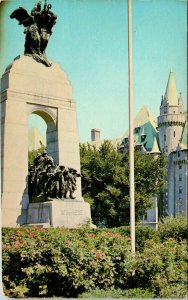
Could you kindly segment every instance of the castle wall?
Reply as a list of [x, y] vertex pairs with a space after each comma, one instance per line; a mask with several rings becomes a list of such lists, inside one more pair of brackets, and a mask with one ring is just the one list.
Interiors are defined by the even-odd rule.
[[174, 216], [180, 213], [186, 214], [187, 212], [187, 198], [188, 194], [187, 187], [187, 166], [188, 162], [187, 157], [187, 150], [182, 150], [180, 151], [172, 152], [169, 157], [168, 181], [168, 204], [169, 214]]

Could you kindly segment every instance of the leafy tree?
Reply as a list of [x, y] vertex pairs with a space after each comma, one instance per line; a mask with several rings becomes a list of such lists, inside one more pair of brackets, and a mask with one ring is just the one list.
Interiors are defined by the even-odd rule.
[[[83, 144], [80, 145], [81, 164], [82, 184], [82, 190], [83, 196], [91, 205], [92, 218], [95, 224], [99, 226], [116, 227], [129, 223], [130, 219], [129, 182], [129, 152], [121, 153], [115, 150], [112, 144], [108, 141], [104, 141], [98, 150], [95, 146]], [[142, 155], [139, 150], [135, 150], [135, 203], [136, 221], [144, 214], [147, 209], [151, 208], [152, 204], [151, 200], [151, 196], [160, 192], [164, 188], [165, 184], [164, 177], [166, 169], [166, 161], [163, 155], [156, 157], [152, 155]]]
[[46, 151], [46, 146], [42, 145], [41, 146], [41, 147], [35, 150], [32, 150], [28, 152], [28, 164], [31, 165], [32, 165], [35, 158], [37, 157], [38, 153], [42, 153], [41, 154], [45, 151]]

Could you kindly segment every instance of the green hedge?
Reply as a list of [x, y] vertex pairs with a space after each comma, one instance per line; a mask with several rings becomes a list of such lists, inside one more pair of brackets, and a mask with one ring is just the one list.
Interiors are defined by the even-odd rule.
[[5, 227], [2, 231], [2, 239], [3, 243], [2, 250], [3, 285], [6, 296], [11, 297], [84, 297], [84, 295], [98, 295], [99, 291], [106, 297], [139, 297], [143, 290], [146, 290], [145, 298], [150, 297], [184, 297], [186, 293], [187, 266], [186, 255], [186, 244], [184, 240], [176, 239], [169, 237], [164, 237], [165, 228], [162, 229], [163, 234], [146, 227], [140, 227], [136, 229], [137, 239], [137, 251], [135, 257], [131, 256], [130, 249], [131, 244], [128, 227], [122, 227], [114, 229], [100, 229], [92, 230], [85, 227], [81, 229], [75, 229], [51, 228], [47, 229], [29, 228], [9, 229]]

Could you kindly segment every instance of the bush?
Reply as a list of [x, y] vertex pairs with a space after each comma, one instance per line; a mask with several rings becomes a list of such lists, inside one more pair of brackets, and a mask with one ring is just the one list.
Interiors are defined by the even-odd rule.
[[[136, 242], [135, 240], [136, 246], [136, 251], [141, 251], [144, 249], [145, 241], [152, 238], [157, 240], [159, 239], [159, 235], [157, 231], [153, 228], [148, 226], [144, 227], [137, 225], [136, 228], [136, 232], [135, 237], [136, 235]], [[122, 227], [112, 228], [106, 228], [100, 229], [102, 228], [95, 229], [95, 233], [105, 232], [108, 233], [110, 232], [115, 234], [115, 233], [124, 235], [128, 237], [130, 236], [130, 226], [120, 226]]]
[[[24, 228], [19, 230], [15, 229], [3, 229], [3, 280], [6, 294], [10, 297], [52, 297], [56, 296], [67, 297], [76, 297], [83, 292], [99, 287], [101, 289], [108, 289], [116, 284], [117, 280], [117, 274], [121, 272], [121, 263], [130, 262], [130, 240], [126, 237], [120, 234], [107, 232], [101, 232], [97, 234], [84, 228], [83, 230], [49, 229], [46, 230], [34, 228]], [[129, 270], [127, 267], [127, 271], [122, 274], [124, 283], [128, 275]]]
[[135, 275], [132, 283], [138, 287], [145, 288], [152, 288], [156, 296], [160, 298], [178, 298], [185, 297], [186, 293], [187, 283], [187, 249], [186, 240], [178, 243], [175, 239], [169, 238], [163, 243], [152, 240], [147, 240], [143, 253], [138, 253], [133, 267], [135, 271]]
[[80, 295], [79, 294], [79, 298], [152, 298], [156, 295], [154, 293], [146, 289], [135, 288], [135, 289], [122, 290], [120, 289], [111, 289], [106, 291], [104, 290], [97, 289], [90, 292], [89, 293], [87, 292]]
[[145, 246], [146, 241], [152, 239], [156, 241], [159, 241], [159, 236], [157, 231], [153, 228], [148, 226], [144, 227], [140, 226], [137, 226], [136, 229], [136, 251], [143, 251], [143, 250]]
[[170, 238], [170, 237], [174, 238], [179, 241], [183, 239], [187, 239], [188, 237], [188, 226], [186, 217], [183, 215], [179, 215], [176, 217], [167, 217], [162, 219], [160, 223], [159, 221], [159, 232], [161, 240], [165, 240], [166, 238]]
[[[141, 227], [136, 227], [136, 242], [137, 248], [136, 255], [132, 256], [130, 252], [130, 244], [131, 244], [129, 227], [123, 227], [111, 229], [88, 229], [86, 225], [80, 229], [50, 228], [49, 229], [29, 228], [3, 228], [2, 233], [2, 239], [3, 243], [2, 250], [2, 264], [4, 291], [7, 297], [77, 297], [81, 295], [84, 297], [85, 293], [91, 293], [92, 297], [100, 290], [101, 296], [105, 293], [111, 297], [141, 297], [143, 288], [150, 297], [154, 292], [155, 297], [184, 297], [186, 293], [187, 260], [186, 255], [186, 244], [183, 240], [182, 227], [176, 224], [177, 229], [176, 233], [166, 225], [161, 225], [158, 233], [151, 228]], [[168, 238], [172, 235], [177, 238]], [[180, 233], [181, 238], [177, 237]]]

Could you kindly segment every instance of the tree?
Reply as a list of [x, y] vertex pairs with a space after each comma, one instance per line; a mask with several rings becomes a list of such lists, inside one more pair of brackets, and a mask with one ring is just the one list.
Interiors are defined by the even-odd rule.
[[[130, 219], [129, 182], [129, 156], [127, 152], [121, 153], [115, 150], [112, 144], [108, 141], [104, 141], [98, 150], [95, 146], [81, 144], [80, 146], [82, 185], [82, 193], [85, 200], [91, 204], [91, 209], [93, 221], [97, 226], [116, 227], [129, 223]], [[139, 150], [135, 150], [135, 201], [136, 221], [152, 206], [151, 197], [153, 194], [157, 194], [163, 189], [165, 184], [164, 177], [166, 169], [165, 167], [166, 163], [165, 157], [162, 155], [155, 157], [152, 155], [142, 155]]]
[[35, 150], [28, 151], [28, 164], [31, 165], [32, 165], [34, 160], [38, 155], [38, 153], [42, 153], [41, 154], [45, 151], [46, 151], [46, 146], [42, 145], [41, 146], [41, 147]]

